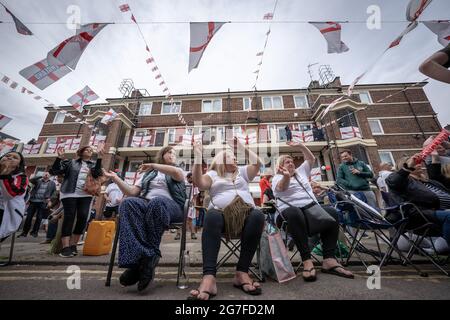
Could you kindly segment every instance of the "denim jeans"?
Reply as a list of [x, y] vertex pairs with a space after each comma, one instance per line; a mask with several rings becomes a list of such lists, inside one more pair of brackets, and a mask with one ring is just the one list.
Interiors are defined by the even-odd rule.
[[447, 242], [450, 246], [450, 210], [436, 210], [434, 214], [437, 220], [442, 223], [442, 229], [443, 237]]

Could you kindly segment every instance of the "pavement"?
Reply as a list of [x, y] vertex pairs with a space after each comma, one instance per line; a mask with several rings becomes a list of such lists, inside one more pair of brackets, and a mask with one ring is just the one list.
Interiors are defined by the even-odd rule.
[[[110, 256], [85, 256], [81, 255], [71, 258], [63, 258], [48, 253], [49, 245], [38, 244], [45, 238], [42, 232], [38, 238], [29, 237], [16, 239], [12, 265], [0, 268], [0, 300], [10, 299], [137, 299], [158, 300], [162, 299], [185, 300], [190, 291], [176, 288], [176, 282], [179, 247], [179, 241], [174, 240], [175, 233], [166, 232], [163, 237], [161, 247], [162, 257], [156, 271], [156, 278], [144, 294], [138, 293], [135, 286], [124, 288], [119, 285], [118, 278], [123, 271], [115, 266], [110, 287], [105, 287], [106, 274]], [[355, 279], [346, 279], [318, 272], [318, 281], [311, 283], [304, 282], [300, 274], [294, 279], [282, 284], [267, 278], [263, 285], [263, 296], [250, 296], [232, 286], [236, 259], [232, 258], [218, 273], [217, 278], [219, 294], [217, 300], [277, 300], [352, 299], [418, 299], [445, 300], [450, 299], [450, 279], [420, 256], [413, 260], [429, 277], [422, 277], [411, 267], [393, 264], [381, 268], [379, 281], [370, 276], [357, 258], [352, 259], [348, 268], [355, 274]], [[201, 236], [198, 240], [192, 240], [188, 237], [186, 248], [190, 253], [190, 265], [187, 271], [189, 289], [196, 288], [201, 279]], [[76, 273], [79, 267], [79, 287], [71, 288], [71, 276]], [[9, 239], [1, 246], [0, 257], [6, 256], [9, 251]], [[293, 266], [298, 265], [299, 259], [298, 255], [293, 258]], [[367, 239], [368, 244], [374, 244], [373, 239]], [[219, 256], [226, 251], [223, 245]], [[367, 262], [371, 264], [370, 257], [366, 256]], [[375, 284], [375, 289], [368, 289]], [[82, 253], [82, 245], [78, 251]]]

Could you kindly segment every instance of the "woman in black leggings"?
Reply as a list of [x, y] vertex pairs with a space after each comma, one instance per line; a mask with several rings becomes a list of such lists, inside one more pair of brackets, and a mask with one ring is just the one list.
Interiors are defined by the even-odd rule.
[[[103, 154], [103, 147], [98, 146], [98, 159], [92, 162], [93, 149], [89, 146], [81, 147], [77, 152], [78, 159], [69, 160], [71, 159], [64, 160], [65, 153], [63, 148], [58, 149], [58, 155], [49, 173], [55, 175], [64, 175], [64, 179], [61, 186], [60, 192], [60, 196], [64, 209], [64, 214], [61, 237], [63, 249], [59, 256], [67, 258], [77, 255], [77, 244], [85, 229], [93, 196], [84, 190], [88, 174], [90, 173], [94, 179], [104, 174], [101, 168], [101, 157]], [[76, 222], [74, 227], [75, 217]]]
[[[200, 190], [209, 190], [210, 196], [210, 202], [209, 209], [205, 217], [202, 236], [203, 276], [199, 289], [191, 291], [191, 299], [202, 300], [208, 300], [217, 294], [216, 277], [216, 265], [221, 242], [221, 238], [225, 231], [224, 227], [225, 223], [222, 212], [218, 210], [226, 207], [238, 195], [248, 204], [253, 207], [255, 206], [248, 184], [253, 180], [258, 173], [261, 162], [257, 155], [241, 144], [235, 139], [232, 144], [237, 143], [237, 147], [244, 151], [249, 160], [250, 165], [238, 168], [235, 155], [230, 151], [221, 151], [215, 156], [207, 173], [203, 175], [201, 165], [202, 149], [201, 142], [197, 142], [194, 146], [195, 158], [195, 163], [193, 167], [193, 180]], [[264, 225], [264, 215], [258, 210], [253, 208], [245, 219], [241, 234], [241, 249], [233, 284], [247, 294], [258, 295], [262, 293], [260, 284], [252, 280], [248, 274], [250, 265], [260, 240]]]
[[[292, 156], [287, 155], [283, 155], [279, 157], [277, 165], [278, 172], [273, 179], [272, 186], [275, 196], [279, 199], [277, 203], [280, 213], [276, 219], [278, 226], [282, 225], [284, 219], [287, 223], [287, 228], [293, 239], [301, 255], [303, 263], [303, 277], [305, 281], [316, 281], [316, 274], [311, 256], [311, 250], [308, 243], [308, 236], [313, 236], [309, 231], [308, 225], [303, 210], [318, 204], [311, 187], [309, 181], [312, 166], [315, 161], [315, 157], [307, 147], [300, 143], [289, 142], [289, 146], [298, 147], [303, 154], [304, 158], [304, 162], [296, 169]], [[335, 223], [330, 223], [319, 232], [323, 250], [323, 258], [322, 272], [336, 275], [348, 278], [353, 278], [353, 274], [349, 271], [344, 269], [336, 260], [334, 254], [338, 238], [339, 228], [336, 210], [332, 207], [322, 206], [335, 220]]]

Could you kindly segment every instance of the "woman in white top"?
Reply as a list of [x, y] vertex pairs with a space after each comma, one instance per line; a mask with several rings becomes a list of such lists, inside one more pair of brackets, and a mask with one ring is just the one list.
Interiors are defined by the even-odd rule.
[[[193, 180], [200, 190], [208, 190], [210, 195], [210, 202], [204, 222], [202, 236], [203, 277], [199, 289], [191, 291], [191, 299], [208, 300], [217, 294], [216, 277], [216, 265], [221, 242], [221, 238], [224, 231], [224, 218], [222, 212], [216, 209], [222, 209], [232, 202], [237, 194], [248, 204], [253, 207], [255, 206], [252, 196], [249, 190], [249, 183], [255, 178], [258, 173], [261, 162], [257, 155], [241, 144], [237, 139], [233, 139], [230, 144], [233, 148], [235, 142], [240, 150], [244, 150], [250, 165], [239, 168], [235, 156], [231, 150], [220, 151], [214, 158], [209, 169], [206, 174], [202, 174], [202, 147], [201, 142], [196, 142], [194, 146], [195, 163], [193, 167]], [[261, 294], [261, 288], [259, 283], [253, 282], [248, 273], [251, 261], [256, 251], [264, 227], [264, 215], [258, 210], [254, 208], [246, 218], [241, 234], [241, 250], [233, 285], [248, 294], [255, 295]]]
[[146, 172], [133, 186], [129, 185], [121, 179], [112, 171], [106, 172], [104, 169], [104, 174], [115, 182], [126, 197], [121, 203], [119, 209], [120, 222], [119, 249], [119, 266], [127, 269], [120, 277], [119, 282], [126, 287], [138, 283], [138, 291], [144, 290], [153, 279], [155, 269], [161, 255], [159, 247], [163, 233], [171, 223], [181, 222], [184, 203], [186, 199], [186, 191], [183, 171], [175, 166], [176, 160], [176, 155], [173, 147], [164, 147], [158, 153], [156, 163], [143, 164], [139, 169]]
[[[277, 199], [277, 204], [281, 214], [276, 217], [277, 224], [281, 226], [283, 219], [287, 222], [287, 228], [293, 239], [301, 255], [303, 263], [303, 277], [305, 281], [316, 281], [316, 275], [311, 255], [311, 250], [308, 244], [308, 236], [314, 236], [309, 233], [307, 223], [302, 208], [305, 209], [317, 203], [315, 196], [309, 182], [311, 174], [311, 168], [315, 161], [315, 157], [307, 147], [300, 143], [289, 142], [289, 146], [298, 147], [303, 154], [304, 158], [304, 162], [296, 169], [293, 159], [290, 155], [283, 155], [279, 157], [277, 164], [277, 173], [273, 179], [272, 184], [272, 188]], [[349, 278], [353, 278], [352, 273], [344, 269], [336, 260], [334, 254], [338, 238], [339, 230], [336, 210], [328, 206], [323, 206], [323, 209], [327, 211], [331, 216], [335, 218], [336, 222], [319, 232], [323, 249], [323, 261], [322, 272], [329, 273]]]

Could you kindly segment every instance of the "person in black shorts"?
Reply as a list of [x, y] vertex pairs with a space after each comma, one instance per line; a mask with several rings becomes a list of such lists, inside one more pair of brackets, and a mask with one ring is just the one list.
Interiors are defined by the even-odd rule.
[[425, 60], [419, 67], [419, 71], [431, 78], [443, 82], [450, 84], [450, 42], [445, 48], [435, 53], [430, 57]]

